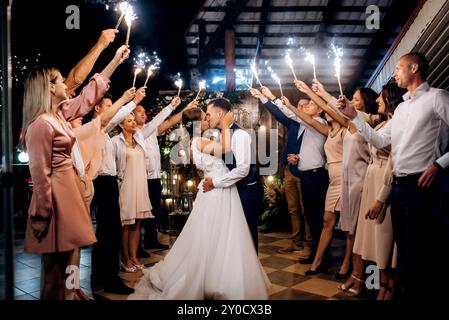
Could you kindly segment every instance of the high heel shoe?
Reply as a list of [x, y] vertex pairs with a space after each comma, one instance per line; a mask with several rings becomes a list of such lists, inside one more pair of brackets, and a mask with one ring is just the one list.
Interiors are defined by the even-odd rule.
[[124, 271], [128, 273], [133, 273], [137, 272], [137, 270], [135, 266], [131, 267], [127, 267], [123, 262], [120, 262], [120, 264], [122, 271]]
[[344, 280], [348, 279], [351, 275], [353, 270], [352, 269], [351, 267], [347, 272], [342, 274], [343, 273], [337, 272], [335, 275], [335, 279], [338, 280]]
[[308, 276], [313, 276], [317, 275], [321, 273], [325, 273], [329, 271], [332, 267], [332, 263], [330, 262], [323, 262], [315, 269], [317, 270], [313, 270], [311, 269], [305, 272], [305, 275]]
[[350, 277], [360, 284], [360, 288], [358, 290], [353, 288], [354, 287], [348, 288], [347, 287], [347, 291], [346, 295], [353, 297], [358, 297], [363, 293], [365, 288], [364, 286], [365, 282], [361, 279], [351, 274], [351, 276]]

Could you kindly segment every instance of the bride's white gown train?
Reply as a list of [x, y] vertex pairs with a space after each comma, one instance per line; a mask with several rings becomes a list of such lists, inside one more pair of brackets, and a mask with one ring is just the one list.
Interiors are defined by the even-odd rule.
[[[233, 299], [237, 300], [256, 299], [267, 299], [267, 290], [271, 284], [260, 263], [256, 253], [237, 190], [235, 186], [223, 189], [216, 189], [203, 194], [201, 181], [193, 209], [181, 233], [164, 260], [149, 268], [143, 270], [144, 275], [135, 286], [135, 292], [128, 299], [138, 300], [157, 299]], [[197, 145], [200, 138], [194, 138], [192, 144], [193, 159], [198, 169], [203, 170], [205, 177], [218, 177], [229, 171], [221, 159], [200, 152]]]

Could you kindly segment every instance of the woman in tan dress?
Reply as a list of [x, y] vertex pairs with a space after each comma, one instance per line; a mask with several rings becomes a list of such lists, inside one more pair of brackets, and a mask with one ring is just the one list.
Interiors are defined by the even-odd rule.
[[[394, 284], [394, 268], [396, 268], [390, 207], [388, 203], [392, 180], [392, 161], [390, 153], [391, 146], [379, 150], [370, 145], [370, 163], [367, 169], [363, 189], [353, 253], [354, 269], [351, 277], [341, 288], [348, 290], [357, 295], [361, 290], [362, 283], [358, 279], [362, 278], [363, 268], [362, 259], [376, 263], [380, 271], [381, 290], [378, 295], [378, 300], [390, 300]], [[388, 84], [383, 86], [381, 94], [377, 100], [379, 111], [384, 121], [374, 128], [378, 130], [385, 126], [391, 118], [397, 105], [402, 102], [402, 92], [396, 84]]]
[[23, 141], [29, 155], [29, 166], [34, 188], [28, 212], [29, 216], [25, 238], [25, 252], [42, 254], [43, 265], [41, 299], [61, 299], [74, 298], [76, 287], [66, 288], [66, 269], [72, 258], [75, 249], [92, 244], [96, 240], [87, 207], [83, 199], [80, 183], [70, 155], [75, 137], [67, 121], [88, 113], [105, 93], [108, 87], [109, 78], [128, 52], [127, 48], [123, 46], [102, 73], [94, 76], [89, 83], [76, 98], [68, 100], [64, 79], [57, 69], [36, 67], [31, 71], [26, 80], [24, 88], [23, 119]]
[[[333, 236], [333, 231], [336, 224], [341, 207], [341, 183], [343, 151], [343, 140], [346, 133], [346, 128], [341, 126], [340, 122], [342, 122], [344, 118], [327, 105], [325, 101], [316, 94], [302, 81], [295, 81], [298, 90], [308, 95], [320, 108], [326, 112], [326, 118], [331, 125], [327, 127], [328, 137], [324, 145], [324, 148], [327, 159], [329, 178], [329, 185], [326, 196], [325, 205], [325, 211], [323, 217], [323, 226], [317, 250], [313, 258], [313, 262], [310, 270], [306, 271], [306, 275], [315, 275], [329, 270], [332, 265], [332, 257], [329, 251], [330, 246]], [[334, 120], [339, 119], [339, 121]]]
[[144, 143], [140, 135], [136, 135], [137, 129], [137, 125], [133, 114], [131, 113], [120, 125], [122, 133], [112, 139], [114, 145], [118, 171], [119, 185], [119, 194], [120, 214], [123, 228], [122, 235], [122, 257], [121, 266], [127, 272], [136, 272], [143, 269], [144, 265], [140, 262], [137, 256], [137, 251], [140, 239], [141, 221], [148, 218], [155, 218], [151, 213], [152, 207], [149, 198], [147, 181], [146, 162], [147, 156]]

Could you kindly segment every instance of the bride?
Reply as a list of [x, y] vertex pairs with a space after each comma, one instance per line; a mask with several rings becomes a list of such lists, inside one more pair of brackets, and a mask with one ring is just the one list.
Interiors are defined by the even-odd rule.
[[[267, 290], [271, 284], [258, 259], [244, 214], [236, 186], [222, 189], [216, 189], [204, 194], [201, 181], [199, 187], [194, 207], [182, 231], [165, 259], [152, 267], [143, 270], [144, 275], [135, 286], [135, 292], [128, 299], [136, 300], [157, 299], [174, 299], [197, 300], [204, 299], [257, 300], [267, 299]], [[230, 150], [230, 126], [234, 120], [231, 111], [221, 121], [221, 143], [199, 137], [209, 127], [202, 109], [196, 108], [184, 112], [182, 122], [192, 138], [191, 151], [197, 169], [204, 171], [204, 175], [213, 178], [227, 173], [228, 169], [219, 156]]]

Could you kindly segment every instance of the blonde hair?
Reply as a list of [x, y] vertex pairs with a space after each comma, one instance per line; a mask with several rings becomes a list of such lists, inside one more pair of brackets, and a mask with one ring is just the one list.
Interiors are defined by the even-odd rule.
[[27, 77], [24, 84], [23, 107], [22, 137], [22, 141], [21, 141], [23, 149], [26, 150], [26, 135], [28, 127], [42, 114], [51, 112], [51, 95], [50, 86], [56, 79], [59, 69], [52, 67], [38, 67], [34, 67]]
[[122, 132], [124, 131], [123, 126], [126, 121], [128, 117], [132, 116], [135, 120], [135, 114], [134, 112], [130, 112], [123, 120], [119, 125], [119, 129], [120, 127], [119, 131]]

